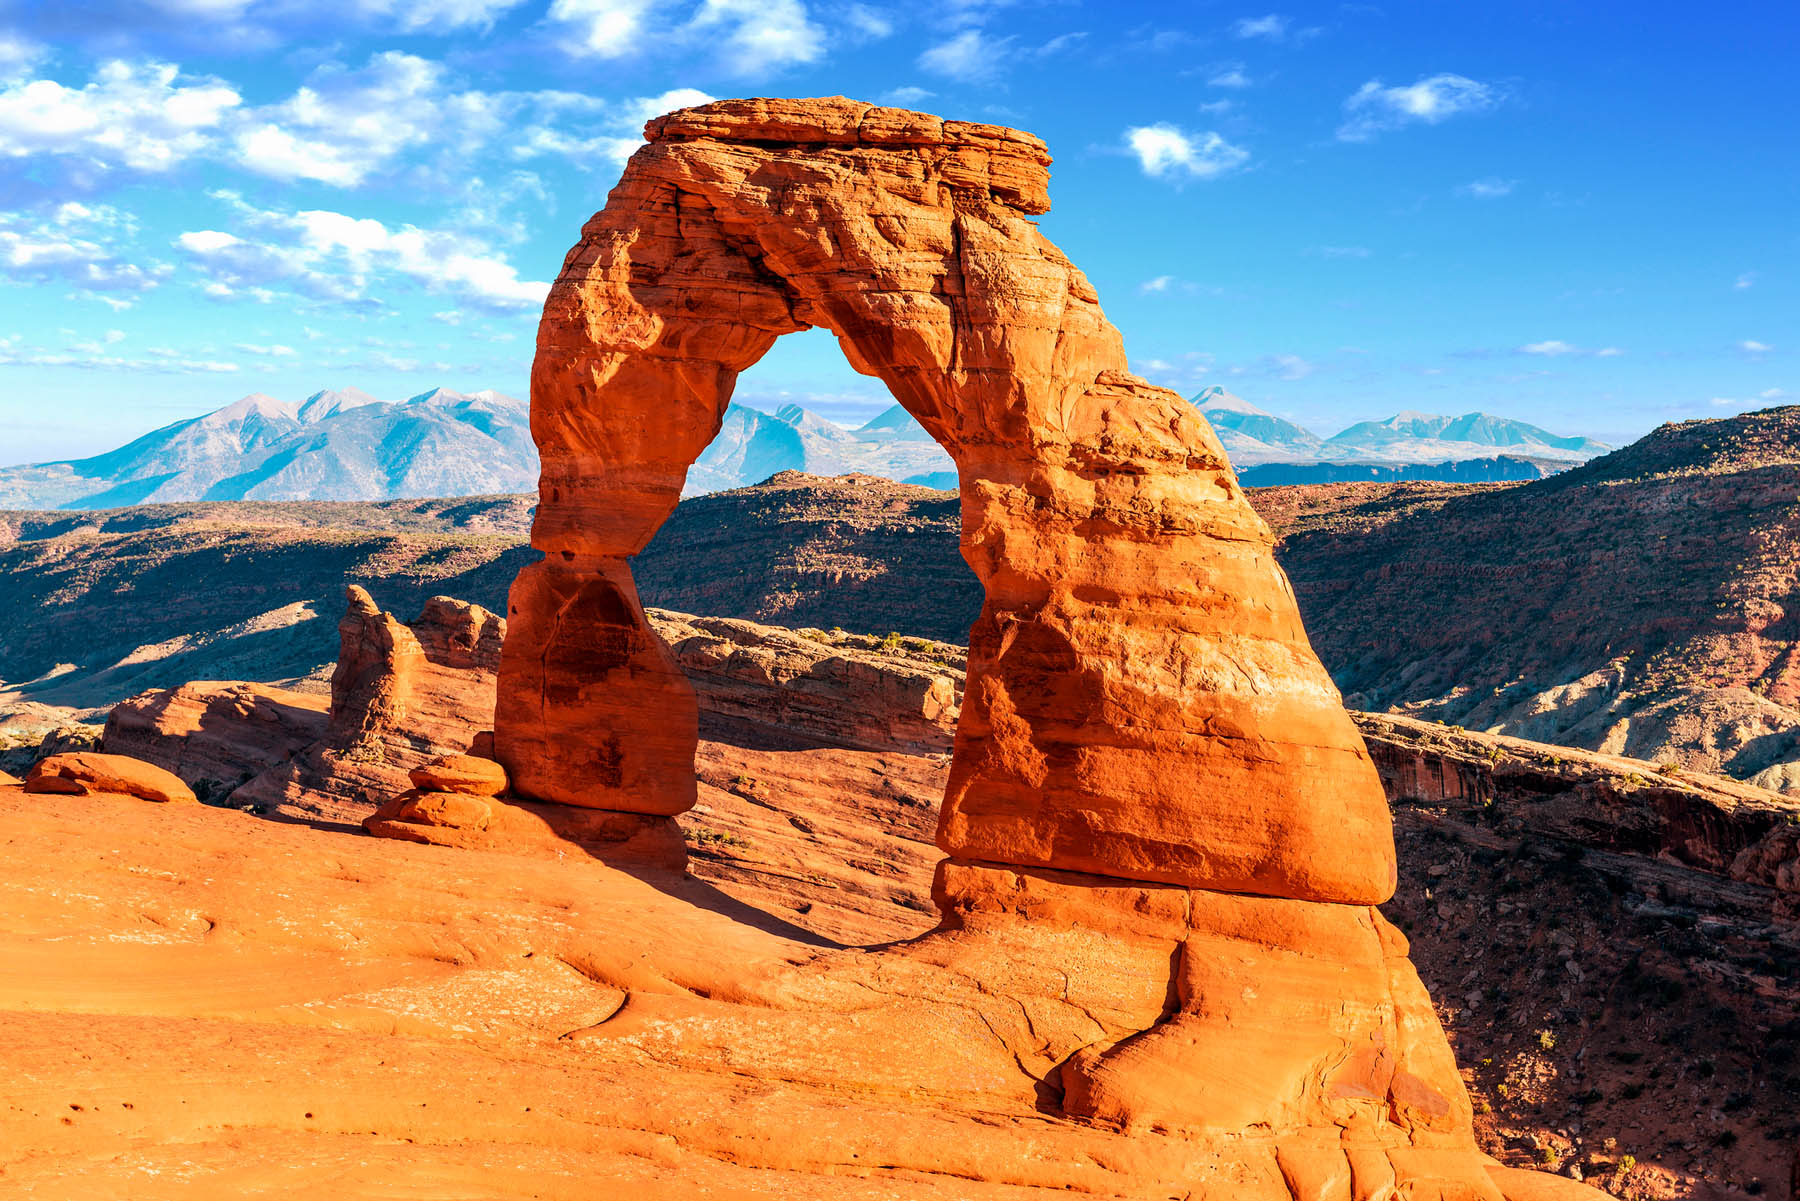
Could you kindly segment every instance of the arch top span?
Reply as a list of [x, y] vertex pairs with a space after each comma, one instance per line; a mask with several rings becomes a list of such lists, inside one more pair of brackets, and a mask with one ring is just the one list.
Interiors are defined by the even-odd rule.
[[532, 421], [544, 468], [533, 543], [547, 554], [514, 583], [496, 719], [496, 747], [519, 791], [543, 801], [666, 815], [693, 804], [694, 698], [645, 623], [627, 564], [675, 506], [688, 467], [717, 433], [736, 378], [782, 335], [815, 325], [832, 331], [855, 369], [878, 378], [948, 451], [960, 470], [964, 553], [987, 592], [970, 640], [968, 688], [939, 833], [940, 847], [958, 859], [1315, 900], [1378, 903], [1394, 886], [1392, 833], [1378, 779], [1328, 677], [1312, 653], [1265, 527], [1247, 504], [1215, 435], [1191, 404], [1130, 374], [1122, 342], [1085, 277], [1030, 221], [1048, 208], [1048, 151], [1030, 134], [838, 99], [725, 101], [660, 117], [568, 257], [546, 303], [532, 375]]

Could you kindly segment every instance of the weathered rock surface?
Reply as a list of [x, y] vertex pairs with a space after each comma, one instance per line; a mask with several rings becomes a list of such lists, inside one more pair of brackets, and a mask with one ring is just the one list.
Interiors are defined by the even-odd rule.
[[899, 637], [870, 647], [874, 640], [802, 633], [740, 620], [691, 616], [652, 609], [645, 611], [650, 625], [696, 693], [701, 728], [713, 736], [760, 739], [785, 747], [796, 743], [874, 751], [894, 750], [922, 754], [948, 752], [956, 730], [964, 678], [962, 647]]
[[532, 542], [548, 557], [522, 571], [511, 594], [495, 747], [522, 795], [581, 806], [670, 815], [690, 808], [696, 706], [676, 667], [649, 632], [626, 564], [676, 506], [685, 470], [715, 433], [734, 380], [783, 334], [815, 325], [833, 329], [855, 368], [880, 378], [960, 465], [963, 551], [986, 588], [939, 845], [961, 857], [1326, 901], [1376, 902], [1392, 891], [1390, 836], [1377, 782], [1329, 680], [1311, 653], [1265, 527], [1246, 504], [1217, 441], [1192, 405], [1129, 374], [1120, 336], [1104, 319], [1091, 286], [1028, 218], [1047, 209], [1047, 152], [1030, 135], [843, 101], [727, 101], [654, 121], [605, 209], [588, 224], [547, 301], [533, 374], [533, 425], [544, 465]]
[[1407, 484], [1265, 489], [1254, 497], [1261, 513], [1285, 535], [1280, 549], [1320, 652], [1352, 704], [1725, 775], [1784, 790], [1800, 782], [1800, 518], [1793, 483], [1800, 466], [1800, 406], [1789, 405], [1728, 418], [1667, 424], [1627, 447], [1553, 478], [1513, 488]]
[[69, 752], [50, 756], [35, 765], [23, 785], [25, 792], [76, 795], [95, 793], [118, 793], [160, 803], [196, 804], [195, 794], [179, 778], [158, 766], [122, 755], [90, 752]]
[[478, 734], [490, 728], [494, 682], [506, 622], [481, 607], [443, 597], [429, 599], [419, 619], [409, 625], [378, 608], [365, 590], [352, 586], [340, 624], [340, 656], [332, 678], [328, 724], [323, 737], [282, 764], [264, 772], [232, 794], [233, 803], [257, 805], [295, 815], [358, 821], [376, 804], [409, 788], [409, 771], [442, 756], [466, 752]]
[[477, 797], [491, 797], [505, 791], [507, 782], [504, 770], [494, 760], [473, 755], [453, 755], [438, 758], [411, 770], [409, 778], [414, 787], [421, 790], [457, 793]]
[[[753, 1037], [756, 1020], [682, 1008], [593, 1033], [692, 1064], [729, 1050], [738, 1066], [834, 1085], [933, 1092], [950, 1085], [990, 1106], [1035, 1108], [1115, 1129], [1171, 1133], [1211, 1164], [1184, 1185], [1246, 1198], [1407, 1195], [1491, 1201], [1501, 1196], [1474, 1144], [1471, 1103], [1402, 937], [1373, 910], [1395, 887], [1392, 829], [1372, 764], [1306, 637], [1267, 528], [1249, 507], [1211, 430], [1190, 404], [1135, 377], [1090, 285], [1027, 218], [1047, 210], [1047, 153], [1030, 135], [834, 99], [728, 101], [661, 117], [567, 260], [546, 305], [533, 372], [533, 433], [544, 465], [532, 542], [546, 557], [522, 570], [511, 591], [495, 715], [495, 751], [520, 796], [576, 808], [666, 818], [694, 807], [698, 709], [693, 691], [643, 613], [628, 563], [674, 509], [688, 468], [717, 431], [736, 378], [786, 332], [829, 327], [858, 371], [879, 377], [959, 466], [963, 553], [984, 587], [938, 836], [937, 931], [880, 953], [758, 971], [733, 990], [773, 1009], [829, 1014], [886, 997], [853, 1049], [816, 1022], [800, 1055], [776, 1053]], [[944, 1003], [976, 1014], [989, 1037], [945, 1042]], [[862, 1060], [869, 1047], [899, 1036], [906, 1059]]]
[[330, 697], [251, 683], [200, 681], [169, 690], [146, 692], [122, 702], [108, 714], [101, 744], [105, 752], [127, 755], [164, 767], [180, 777], [207, 800], [222, 799], [255, 776], [279, 766], [326, 735]]
[[1552, 746], [1506, 736], [1471, 733], [1396, 715], [1359, 713], [1354, 716], [1394, 804], [1474, 806], [1487, 811], [1501, 828], [1565, 840], [1595, 849], [1655, 856], [1772, 889], [1776, 912], [1800, 917], [1800, 800], [1736, 781], [1627, 758]]

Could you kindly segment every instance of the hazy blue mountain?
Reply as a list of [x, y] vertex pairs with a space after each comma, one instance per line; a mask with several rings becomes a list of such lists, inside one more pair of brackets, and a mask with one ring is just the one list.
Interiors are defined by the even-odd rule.
[[[194, 500], [377, 500], [529, 491], [537, 486], [538, 464], [526, 403], [489, 390], [464, 394], [440, 387], [394, 404], [348, 388], [316, 392], [297, 406], [257, 393], [198, 418], [176, 422], [92, 458], [0, 468], [0, 509], [87, 509]], [[1513, 479], [1586, 460], [1608, 449], [1590, 439], [1559, 436], [1525, 423], [1476, 412], [1455, 418], [1406, 411], [1384, 421], [1359, 423], [1326, 440], [1215, 386], [1193, 396], [1247, 482], [1367, 479]], [[893, 405], [856, 429], [847, 429], [793, 403], [769, 413], [732, 403], [718, 435], [688, 472], [684, 496], [744, 486], [789, 469], [824, 475], [857, 472], [943, 488], [957, 485], [950, 457], [900, 405]]]
[[1437, 447], [1474, 447], [1579, 463], [1612, 448], [1585, 437], [1556, 435], [1524, 422], [1476, 412], [1454, 417], [1406, 411], [1382, 421], [1357, 422], [1327, 440], [1327, 448], [1335, 458], [1374, 452], [1401, 457], [1413, 463], [1438, 454]]
[[897, 403], [882, 411], [854, 432], [865, 439], [873, 441], [887, 441], [898, 440], [930, 442], [934, 441], [931, 436], [905, 408]]
[[1234, 466], [1241, 468], [1257, 463], [1276, 461], [1300, 461], [1316, 458], [1324, 441], [1303, 427], [1273, 415], [1215, 385], [1190, 398], [1212, 425]]
[[1384, 420], [1359, 422], [1326, 439], [1293, 422], [1279, 418], [1215, 385], [1189, 398], [1212, 425], [1226, 451], [1247, 484], [1417, 479], [1470, 481], [1538, 478], [1605, 453], [1610, 447], [1585, 437], [1556, 435], [1524, 422], [1478, 412], [1452, 417], [1406, 410]]
[[366, 500], [521, 491], [536, 486], [537, 462], [524, 402], [490, 391], [462, 394], [439, 388], [399, 403], [385, 403], [349, 389], [318, 393], [298, 407], [255, 393], [210, 414], [168, 425], [115, 450], [87, 459], [0, 468], [0, 505], [15, 508], [100, 508], [143, 503], [196, 500]]

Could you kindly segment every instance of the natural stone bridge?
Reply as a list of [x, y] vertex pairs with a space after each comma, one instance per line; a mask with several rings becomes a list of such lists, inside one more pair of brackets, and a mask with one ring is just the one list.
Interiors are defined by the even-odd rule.
[[[1015, 131], [835, 99], [726, 101], [661, 117], [568, 258], [545, 307], [532, 381], [532, 424], [544, 467], [533, 544], [546, 554], [514, 583], [499, 678], [494, 747], [519, 799], [634, 815], [651, 827], [694, 803], [694, 695], [645, 620], [627, 565], [676, 505], [687, 468], [717, 433], [736, 378], [787, 332], [829, 328], [856, 370], [880, 378], [958, 464], [965, 554], [986, 592], [970, 641], [968, 685], [939, 832], [941, 930], [911, 944], [765, 988], [770, 1006], [840, 1005], [829, 981], [882, 975], [888, 995], [948, 987], [925, 964], [1021, 1006], [1031, 1036], [1008, 1045], [1052, 1112], [1123, 1126], [1185, 1132], [1208, 1142], [1210, 1185], [1238, 1198], [1553, 1197], [1575, 1185], [1495, 1167], [1475, 1150], [1468, 1097], [1402, 938], [1374, 909], [1395, 887], [1395, 851], [1383, 792], [1360, 739], [1306, 639], [1290, 589], [1214, 435], [1192, 405], [1135, 377], [1090, 284], [1029, 219], [1047, 210], [1048, 155], [1041, 141]], [[895, 1019], [930, 1073], [955, 1077], [956, 1062], [930, 1063], [928, 1032]], [[1075, 996], [1097, 970], [1112, 991], [1103, 1022]]]

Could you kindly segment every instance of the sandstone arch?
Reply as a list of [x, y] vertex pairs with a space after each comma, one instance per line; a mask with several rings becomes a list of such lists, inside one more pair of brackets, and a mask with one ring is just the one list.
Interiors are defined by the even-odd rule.
[[1135, 377], [1087, 279], [1031, 223], [1047, 209], [1048, 153], [1031, 135], [836, 99], [727, 101], [661, 117], [566, 261], [545, 308], [532, 380], [532, 423], [544, 465], [533, 544], [547, 555], [514, 583], [496, 716], [496, 749], [520, 796], [589, 808], [668, 816], [693, 804], [694, 702], [644, 621], [627, 564], [676, 505], [686, 469], [716, 433], [735, 379], [782, 335], [815, 325], [833, 331], [855, 369], [880, 378], [958, 463], [965, 553], [987, 596], [970, 641], [969, 685], [938, 842], [955, 859], [1309, 900], [1374, 904], [1391, 894], [1395, 867], [1389, 819], [1376, 775], [1329, 679], [1311, 651], [1266, 528], [1246, 504], [1216, 439], [1192, 405]]

